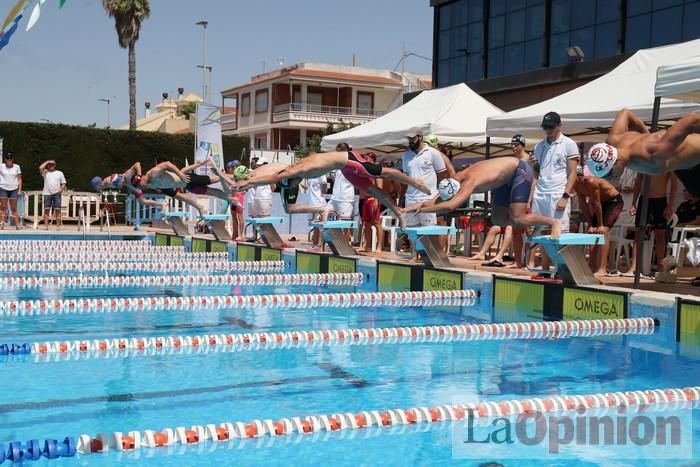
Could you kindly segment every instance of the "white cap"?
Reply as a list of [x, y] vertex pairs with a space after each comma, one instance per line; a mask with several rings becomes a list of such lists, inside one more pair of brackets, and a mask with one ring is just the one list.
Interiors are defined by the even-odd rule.
[[405, 136], [409, 138], [412, 138], [416, 136], [423, 136], [423, 131], [421, 128], [417, 127], [413, 127], [407, 132]]
[[613, 146], [606, 143], [598, 143], [590, 148], [586, 162], [589, 169], [592, 174], [597, 177], [606, 177], [612, 170], [618, 157], [617, 149]]

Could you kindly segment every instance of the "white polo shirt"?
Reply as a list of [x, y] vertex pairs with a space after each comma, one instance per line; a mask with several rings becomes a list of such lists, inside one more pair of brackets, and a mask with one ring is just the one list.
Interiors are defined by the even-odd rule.
[[555, 195], [563, 193], [566, 187], [568, 175], [567, 174], [567, 164], [568, 160], [580, 157], [578, 146], [571, 138], [561, 134], [558, 139], [554, 141], [550, 144], [546, 138], [537, 144], [534, 151], [534, 155], [539, 165], [539, 175], [536, 187], [536, 192], [543, 194], [551, 194]]
[[402, 157], [402, 171], [410, 177], [423, 182], [431, 191], [430, 196], [409, 185], [406, 192], [406, 206], [422, 201], [434, 198], [437, 194], [437, 174], [446, 171], [446, 167], [440, 152], [424, 143], [424, 148], [417, 154], [410, 149], [407, 150]]
[[307, 187], [304, 191], [300, 193], [298, 203], [301, 204], [306, 204], [312, 206], [326, 206], [326, 201], [323, 195], [323, 185], [327, 184], [327, 177], [323, 174], [322, 176], [305, 180], [304, 183]]
[[355, 188], [344, 176], [340, 170], [335, 170], [335, 176], [331, 198], [332, 201], [343, 202], [354, 202], [355, 196]]

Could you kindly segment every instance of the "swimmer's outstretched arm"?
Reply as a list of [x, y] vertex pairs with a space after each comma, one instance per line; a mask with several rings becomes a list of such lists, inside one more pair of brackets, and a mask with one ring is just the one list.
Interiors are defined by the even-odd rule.
[[624, 108], [618, 112], [610, 129], [607, 141], [614, 146], [617, 142], [617, 138], [628, 131], [636, 131], [642, 133], [649, 133], [649, 130], [642, 120], [627, 108]]
[[142, 175], [142, 167], [140, 162], [135, 162], [130, 168], [125, 171], [123, 175], [125, 179], [129, 180], [135, 175]]
[[189, 183], [189, 177], [179, 169], [176, 165], [169, 161], [165, 161], [157, 165], [150, 170], [148, 174], [152, 177], [158, 176], [164, 171], [169, 171], [173, 173], [185, 183]]
[[426, 194], [430, 194], [431, 192], [429, 188], [422, 182], [418, 180], [412, 178], [400, 171], [396, 169], [387, 167], [383, 167], [380, 177], [390, 179], [406, 185], [410, 185]]
[[460, 208], [468, 201], [474, 189], [466, 183], [462, 183], [459, 190], [450, 200], [435, 204], [439, 198], [439, 196], [437, 196], [431, 200], [418, 203], [407, 207], [403, 212], [428, 213], [433, 213], [450, 212]]

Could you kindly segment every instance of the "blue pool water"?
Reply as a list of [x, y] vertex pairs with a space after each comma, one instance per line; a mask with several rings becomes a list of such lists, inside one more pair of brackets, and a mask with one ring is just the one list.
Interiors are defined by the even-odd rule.
[[[645, 344], [652, 335], [587, 338], [366, 345], [248, 351], [142, 355], [107, 358], [86, 356], [63, 359], [43, 359], [33, 355], [0, 357], [0, 445], [13, 441], [152, 429], [260, 419], [314, 415], [546, 396], [693, 386], [700, 385], [700, 362], [677, 355], [670, 341], [667, 353], [651, 352]], [[521, 446], [513, 448], [523, 459], [500, 459], [478, 445], [468, 460], [454, 454], [455, 435], [464, 432], [463, 424], [436, 423], [285, 437], [244, 440], [90, 455], [58, 461], [41, 460], [36, 464], [87, 465], [164, 465], [347, 465], [477, 465], [494, 461], [504, 465], [542, 465], [544, 460]], [[246, 309], [213, 308], [193, 311], [167, 311], [21, 317], [2, 317], [0, 343], [153, 336], [474, 323], [490, 321], [493, 313], [478, 303], [473, 306], [382, 307], [293, 309], [282, 308]], [[180, 293], [187, 295], [272, 294], [338, 291], [338, 287], [245, 287], [128, 288], [36, 289], [0, 291], [0, 300], [72, 297], [146, 296]], [[610, 446], [579, 450], [575, 460], [551, 458], [545, 465], [672, 465], [700, 463], [700, 447], [684, 460], [625, 460]], [[695, 429], [693, 439], [700, 439], [700, 410], [685, 411]], [[513, 321], [526, 318], [514, 313]]]

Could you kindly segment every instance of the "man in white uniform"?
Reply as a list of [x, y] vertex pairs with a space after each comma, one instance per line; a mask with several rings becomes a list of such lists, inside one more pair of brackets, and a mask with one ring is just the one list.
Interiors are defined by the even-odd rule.
[[[547, 137], [536, 145], [534, 152], [536, 163], [536, 175], [533, 179], [531, 210], [534, 214], [561, 220], [561, 232], [569, 232], [570, 200], [576, 178], [576, 170], [580, 157], [579, 148], [573, 140], [562, 133], [561, 117], [555, 112], [548, 112], [543, 118], [541, 126]], [[543, 271], [549, 270], [551, 262], [543, 251]]]
[[[260, 218], [261, 217], [270, 217], [272, 213], [272, 194], [274, 189], [274, 185], [262, 185], [256, 187], [253, 196], [252, 217]], [[266, 166], [267, 162], [264, 158], [258, 158], [256, 167]]]
[[[405, 199], [406, 207], [425, 201], [431, 200], [438, 194], [437, 187], [440, 180], [448, 177], [448, 172], [440, 152], [423, 141], [423, 131], [419, 128], [413, 128], [407, 133], [409, 147], [402, 156], [402, 169], [405, 174], [414, 179], [421, 181], [430, 189], [431, 193], [427, 194], [411, 186], [402, 185], [402, 195]], [[436, 213], [407, 213], [406, 225], [410, 227], [436, 225]]]
[[[305, 179], [300, 185], [301, 191], [298, 202], [303, 205], [308, 205], [316, 207], [326, 207], [327, 203], [324, 195], [327, 191], [328, 183], [326, 174], [315, 178]], [[316, 245], [320, 243], [320, 229], [315, 229], [313, 233], [312, 242]], [[322, 213], [309, 213], [309, 221], [318, 221], [322, 218]]]
[[340, 170], [333, 171], [334, 179], [332, 193], [329, 205], [329, 211], [335, 214], [338, 220], [352, 220], [354, 208], [355, 188], [345, 177]]

